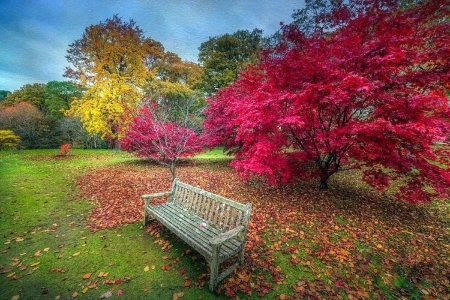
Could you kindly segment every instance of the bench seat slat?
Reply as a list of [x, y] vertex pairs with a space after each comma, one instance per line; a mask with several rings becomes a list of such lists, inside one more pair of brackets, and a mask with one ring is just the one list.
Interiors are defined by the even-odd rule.
[[204, 219], [201, 218], [175, 205], [171, 205], [170, 202], [162, 205], [151, 207], [148, 209], [152, 212], [158, 213], [158, 214], [170, 216], [169, 219], [175, 221], [182, 222], [184, 226], [188, 226], [194, 228], [194, 232], [203, 236], [207, 236], [208, 240], [224, 232], [215, 226], [208, 224], [205, 226], [198, 225], [204, 223]]
[[[218, 236], [221, 232], [220, 230], [208, 224], [202, 227], [198, 225], [203, 223], [203, 219], [186, 211], [181, 209], [177, 206], [166, 203], [155, 207], [151, 207], [150, 212], [155, 218], [165, 224], [170, 223], [174, 230], [171, 231], [180, 231], [181, 235], [179, 237], [187, 242], [191, 246], [202, 254], [208, 262], [211, 258], [212, 253], [208, 242], [214, 237]], [[220, 255], [221, 261], [225, 260], [235, 253], [237, 249], [241, 246], [241, 242], [236, 239], [234, 239], [229, 242], [224, 244], [221, 249]], [[200, 246], [201, 250], [197, 250]]]

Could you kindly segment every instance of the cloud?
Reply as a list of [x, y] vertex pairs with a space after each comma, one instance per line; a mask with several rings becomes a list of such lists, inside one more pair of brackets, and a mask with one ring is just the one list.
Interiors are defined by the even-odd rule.
[[196, 61], [199, 46], [211, 37], [242, 30], [262, 29], [266, 35], [273, 34], [279, 27], [280, 21], [289, 22], [293, 11], [303, 5], [297, 0], [260, 0], [256, 1], [230, 0], [171, 0], [167, 1], [151, 0], [136, 0], [132, 1], [114, 0], [37, 0], [29, 1], [3, 0], [0, 12], [0, 39], [2, 43], [0, 50], [0, 88], [12, 91], [18, 89], [25, 83], [45, 82], [53, 80], [64, 80], [62, 75], [67, 64], [65, 57], [69, 44], [82, 37], [85, 28], [93, 24], [98, 24], [117, 13], [127, 23], [131, 18], [144, 31], [144, 35], [162, 43], [166, 50], [176, 53], [184, 60]]

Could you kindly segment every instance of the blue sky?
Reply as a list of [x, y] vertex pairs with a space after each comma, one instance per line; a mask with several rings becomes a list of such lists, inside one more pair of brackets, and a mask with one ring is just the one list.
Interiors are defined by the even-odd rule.
[[98, 24], [117, 13], [125, 22], [133, 19], [140, 28], [144, 30], [144, 35], [162, 43], [166, 50], [176, 53], [184, 60], [196, 61], [200, 44], [211, 37], [242, 30], [262, 29], [266, 36], [278, 31], [280, 22], [290, 23], [292, 12], [304, 6], [304, 0], [253, 0], [249, 1], [229, 0], [138, 0], [131, 1], [116, 0], [0, 0], [0, 90], [13, 91], [28, 83], [46, 83], [52, 80], [67, 80], [61, 76], [68, 65], [65, 56], [69, 44], [82, 37], [85, 28], [93, 24]]

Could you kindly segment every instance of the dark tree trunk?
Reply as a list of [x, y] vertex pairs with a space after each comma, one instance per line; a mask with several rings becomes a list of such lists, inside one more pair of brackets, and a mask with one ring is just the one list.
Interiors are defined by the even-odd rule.
[[328, 182], [327, 182], [329, 177], [325, 177], [320, 179], [320, 183], [319, 188], [322, 189], [328, 189]]

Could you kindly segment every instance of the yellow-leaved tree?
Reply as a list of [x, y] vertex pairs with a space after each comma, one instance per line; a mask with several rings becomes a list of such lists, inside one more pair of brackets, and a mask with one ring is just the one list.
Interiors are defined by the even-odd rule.
[[66, 68], [64, 76], [75, 80], [86, 88], [85, 94], [71, 103], [71, 107], [66, 111], [66, 115], [79, 117], [87, 131], [91, 134], [100, 136], [114, 142], [122, 137], [131, 118], [133, 112], [139, 104], [143, 95], [143, 88], [147, 83], [155, 78], [157, 64], [163, 59], [164, 49], [160, 43], [144, 36], [142, 31], [133, 20], [124, 23], [119, 16], [115, 15], [113, 17], [97, 25], [92, 25], [86, 28], [82, 38], [69, 45], [67, 60], [72, 66]]

